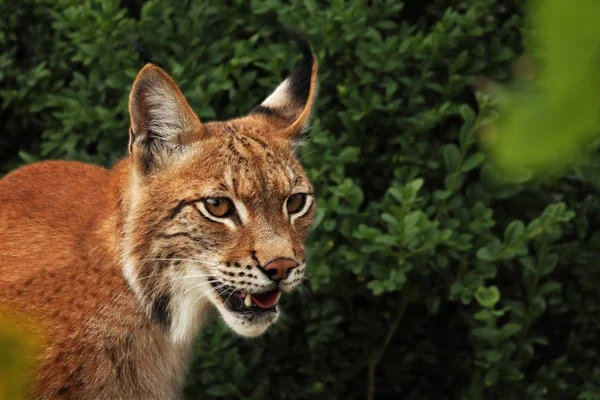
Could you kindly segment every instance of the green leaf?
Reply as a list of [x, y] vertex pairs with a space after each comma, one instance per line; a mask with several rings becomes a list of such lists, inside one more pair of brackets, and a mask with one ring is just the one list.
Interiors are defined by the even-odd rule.
[[389, 246], [393, 246], [398, 244], [398, 238], [394, 236], [390, 235], [381, 235], [375, 239], [375, 243], [381, 244]]
[[313, 228], [315, 228], [320, 225], [323, 220], [325, 216], [325, 212], [323, 209], [317, 208], [316, 212], [315, 210], [315, 215], [313, 221]]
[[485, 379], [484, 379], [486, 387], [490, 387], [495, 385], [497, 382], [499, 377], [499, 373], [497, 369], [493, 369], [489, 371], [485, 374]]
[[120, 73], [115, 73], [106, 78], [105, 81], [106, 85], [111, 88], [118, 89], [119, 89], [126, 85], [127, 81], [128, 80], [122, 79], [124, 78], [122, 74]]
[[457, 170], [459, 166], [461, 160], [461, 156], [459, 148], [454, 144], [448, 144], [443, 147], [443, 157], [445, 165], [446, 171], [453, 172]]
[[388, 213], [384, 213], [381, 215], [381, 219], [391, 225], [398, 225], [398, 222], [396, 218], [392, 215]]
[[533, 27], [527, 31], [536, 33], [526, 41], [537, 46], [534, 50], [538, 64], [534, 79], [523, 79], [505, 90], [496, 90], [496, 95], [502, 105], [500, 112], [501, 118], [482, 135], [497, 163], [508, 171], [528, 169], [542, 175], [564, 167], [583, 158], [592, 139], [598, 137], [600, 99], [597, 89], [600, 85], [600, 72], [597, 67], [596, 55], [600, 48], [600, 28], [597, 22], [600, 15], [600, 2], [578, 0], [567, 6], [563, 0], [531, 1], [529, 10]]
[[394, 188], [389, 188], [388, 191], [388, 193], [394, 197], [397, 201], [401, 203], [404, 201], [404, 197], [400, 191], [398, 189]]
[[511, 246], [515, 245], [521, 240], [523, 235], [525, 231], [525, 227], [523, 222], [517, 220], [511, 222], [506, 229], [504, 235], [504, 241], [506, 245]]
[[475, 328], [471, 331], [474, 336], [483, 340], [487, 342], [494, 343], [500, 340], [502, 337], [500, 330], [492, 328], [484, 327], [478, 327], [480, 328]]
[[506, 303], [510, 304], [509, 305], [509, 307], [513, 314], [519, 318], [523, 319], [525, 316], [525, 309], [523, 303], [518, 301], [511, 301]]
[[549, 346], [550, 344], [547, 338], [543, 337], [535, 337], [530, 340], [531, 342], [532, 343], [544, 346]]
[[242, 383], [246, 375], [247, 370], [245, 365], [241, 362], [237, 362], [234, 367], [232, 373], [232, 377], [234, 382], [239, 383], [237, 382]]
[[519, 258], [519, 261], [523, 266], [529, 273], [534, 274], [536, 273], [536, 267], [534, 258], [530, 256], [527, 256]]
[[459, 112], [465, 123], [472, 123], [476, 120], [476, 115], [472, 108], [465, 104], [462, 104], [459, 108]]
[[562, 284], [557, 282], [547, 282], [542, 284], [537, 288], [536, 295], [539, 296], [545, 296], [553, 292], [560, 290], [562, 286]]
[[367, 284], [367, 288], [370, 289], [375, 296], [378, 296], [382, 294], [386, 291], [385, 287], [378, 281], [372, 281]]
[[479, 166], [485, 159], [485, 155], [481, 152], [477, 152], [467, 158], [461, 167], [461, 172], [467, 172]]
[[494, 240], [486, 246], [479, 249], [476, 254], [479, 259], [483, 261], [490, 262], [495, 261], [501, 252], [502, 252], [503, 248], [502, 244], [498, 240]]
[[487, 308], [493, 308], [500, 299], [500, 292], [496, 286], [492, 286], [488, 288], [482, 286], [477, 289], [475, 294], [475, 298], [480, 305]]
[[232, 384], [224, 384], [222, 385], [214, 386], [207, 389], [206, 393], [210, 395], [217, 396], [224, 396], [236, 394], [231, 385]]
[[532, 319], [536, 319], [543, 314], [546, 308], [546, 302], [543, 298], [538, 296], [534, 298], [531, 308], [532, 308]]
[[517, 323], [508, 323], [501, 327], [501, 331], [505, 338], [506, 337], [510, 337], [521, 331], [522, 327], [522, 325]]
[[412, 194], [415, 195], [419, 192], [419, 190], [423, 187], [424, 181], [423, 179], [416, 179], [406, 185], [409, 189], [410, 188]]
[[484, 309], [477, 312], [474, 316], [475, 319], [481, 321], [491, 321], [495, 320], [495, 318], [493, 314], [489, 311]]
[[31, 154], [24, 151], [19, 151], [18, 154], [21, 159], [27, 163], [32, 163], [40, 161], [39, 157], [37, 157]]
[[489, 350], [484, 352], [487, 361], [491, 363], [496, 363], [500, 361], [503, 357], [503, 353], [501, 351], [493, 350]]
[[434, 198], [439, 201], [442, 201], [448, 199], [452, 194], [452, 192], [445, 190], [436, 190], [434, 193]]
[[558, 256], [555, 254], [548, 254], [544, 259], [540, 267], [540, 271], [539, 271], [542, 276], [550, 274], [555, 268], [557, 264], [558, 260]]
[[346, 163], [354, 162], [358, 161], [358, 158], [360, 154], [360, 148], [356, 147], [346, 147], [339, 153], [338, 157], [338, 161]]
[[444, 185], [446, 190], [453, 192], [459, 190], [462, 185], [464, 182], [464, 174], [460, 173], [450, 173], [452, 174], [448, 174], [444, 180]]

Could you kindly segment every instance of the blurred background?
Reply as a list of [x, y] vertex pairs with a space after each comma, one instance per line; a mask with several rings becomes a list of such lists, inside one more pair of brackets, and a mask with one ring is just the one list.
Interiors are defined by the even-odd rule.
[[[600, 202], [597, 192], [600, 164], [595, 146], [586, 142], [586, 163], [561, 167], [559, 176], [533, 176], [531, 171], [506, 171], [491, 162], [495, 153], [482, 151], [481, 143], [498, 143], [498, 108], [508, 101], [498, 93], [517, 87], [513, 79], [531, 78], [524, 54], [532, 24], [521, 1], [514, 0], [300, 0], [163, 0], [133, 1], [0, 0], [0, 175], [26, 163], [47, 159], [74, 159], [110, 166], [126, 153], [128, 137], [128, 94], [137, 71], [147, 62], [157, 63], [171, 74], [202, 121], [233, 118], [247, 113], [273, 90], [300, 58], [298, 50], [285, 32], [288, 26], [305, 33], [320, 61], [319, 96], [309, 137], [298, 155], [318, 193], [319, 209], [309, 241], [309, 279], [301, 290], [285, 300], [283, 318], [263, 337], [251, 340], [236, 337], [217, 318], [201, 333], [188, 379], [186, 399], [600, 399], [599, 335], [600, 331]], [[537, 135], [537, 142], [514, 142], [498, 154], [519, 154], [509, 162], [520, 163], [550, 139]], [[600, 98], [594, 80], [582, 80]]]

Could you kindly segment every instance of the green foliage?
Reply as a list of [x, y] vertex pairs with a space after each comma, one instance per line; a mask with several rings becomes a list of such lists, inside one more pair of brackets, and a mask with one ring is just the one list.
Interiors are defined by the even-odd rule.
[[43, 338], [40, 328], [27, 318], [22, 315], [16, 315], [0, 309], [0, 398], [5, 399], [16, 399], [25, 397], [29, 375], [32, 371], [32, 366], [31, 361], [38, 353], [41, 348]]
[[9, 170], [19, 163], [49, 158], [79, 159], [109, 165], [125, 153], [128, 127], [127, 98], [134, 74], [148, 60], [166, 68], [178, 82], [202, 120], [223, 119], [244, 114], [269, 93], [299, 58], [296, 49], [285, 40], [285, 25], [306, 33], [320, 61], [320, 92], [312, 128], [299, 156], [315, 186], [320, 206], [309, 243], [309, 279], [302, 290], [283, 300], [285, 311], [279, 323], [266, 336], [253, 340], [237, 338], [216, 320], [200, 337], [186, 392], [188, 399], [352, 399], [377, 398], [428, 399], [596, 399], [600, 394], [600, 371], [598, 364], [600, 258], [600, 200], [587, 190], [594, 181], [581, 168], [550, 186], [505, 179], [478, 148], [477, 133], [497, 117], [488, 97], [472, 95], [478, 75], [504, 82], [521, 46], [522, 2], [485, 0], [446, 1], [391, 0], [357, 1], [272, 0], [194, 1], [88, 1], [0, 0], [0, 10], [8, 22], [1, 27], [1, 100], [3, 170]]
[[[486, 139], [497, 162], [505, 169], [511, 172], [526, 169], [531, 173], [547, 173], [549, 168], [562, 169], [588, 155], [592, 141], [598, 136], [600, 103], [600, 71], [597, 64], [597, 55], [600, 50], [600, 26], [596, 23], [600, 17], [600, 3], [588, 0], [566, 2], [559, 0], [531, 1], [529, 12], [532, 22], [529, 51], [535, 56], [537, 73], [533, 82], [522, 79], [507, 90], [501, 90], [498, 94], [500, 119], [487, 131]], [[592, 145], [591, 149], [596, 149], [598, 145]]]

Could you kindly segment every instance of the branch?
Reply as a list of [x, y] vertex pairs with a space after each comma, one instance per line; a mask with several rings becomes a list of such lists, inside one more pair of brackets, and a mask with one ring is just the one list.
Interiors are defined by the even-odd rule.
[[406, 310], [408, 303], [406, 296], [402, 296], [401, 304], [399, 312], [392, 321], [389, 327], [389, 329], [381, 347], [369, 357], [368, 364], [368, 385], [367, 400], [374, 400], [375, 382], [375, 374], [377, 365], [395, 334]]

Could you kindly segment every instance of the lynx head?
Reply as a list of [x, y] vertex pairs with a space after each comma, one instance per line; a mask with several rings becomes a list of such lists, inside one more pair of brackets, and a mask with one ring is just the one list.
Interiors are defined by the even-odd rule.
[[189, 106], [174, 81], [160, 68], [149, 64], [141, 70], [133, 86], [130, 97], [130, 156], [133, 167], [124, 227], [123, 258], [125, 277], [152, 318], [161, 324], [174, 342], [192, 339], [205, 307], [212, 303], [232, 330], [244, 336], [254, 336], [262, 333], [278, 318], [278, 298], [300, 284], [305, 270], [306, 260], [303, 242], [310, 228], [316, 205], [311, 185], [294, 155], [299, 136], [306, 127], [315, 97], [317, 66], [316, 59], [306, 44], [301, 44], [304, 56], [292, 74], [280, 84], [272, 94], [245, 117], [224, 122], [202, 123]]

